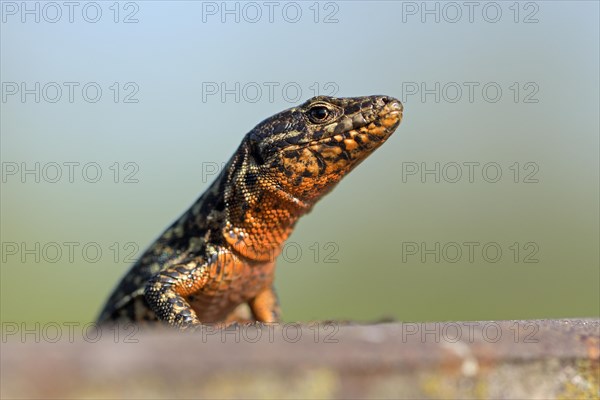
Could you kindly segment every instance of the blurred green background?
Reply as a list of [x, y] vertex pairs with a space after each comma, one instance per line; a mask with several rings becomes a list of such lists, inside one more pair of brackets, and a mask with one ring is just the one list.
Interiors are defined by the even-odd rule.
[[[21, 2], [2, 2], [1, 53], [2, 108], [1, 113], [1, 322], [92, 322], [117, 281], [130, 266], [129, 253], [139, 253], [200, 195], [210, 182], [214, 166], [227, 161], [246, 132], [263, 119], [319, 93], [346, 96], [388, 94], [403, 100], [406, 116], [397, 133], [300, 221], [278, 265], [276, 283], [286, 320], [343, 319], [370, 321], [390, 317], [406, 321], [504, 319], [599, 316], [600, 310], [598, 174], [599, 43], [598, 2], [477, 3], [470, 16], [468, 7], [434, 3], [408, 2], [280, 2], [272, 11], [261, 3], [225, 3], [234, 14], [223, 13], [222, 2], [100, 2], [100, 12], [79, 2], [69, 23], [69, 9], [44, 8], [44, 3], [27, 2], [34, 14], [23, 13]], [[221, 95], [221, 82], [238, 94]], [[421, 170], [435, 169], [438, 162], [439, 179]], [[40, 171], [21, 175], [23, 168], [35, 170], [37, 162]], [[475, 242], [471, 260], [466, 242]], [[97, 86], [103, 91], [97, 102], [93, 102]], [[463, 176], [454, 180], [458, 164]], [[92, 184], [98, 169], [103, 175]], [[72, 183], [68, 165], [74, 165]]]

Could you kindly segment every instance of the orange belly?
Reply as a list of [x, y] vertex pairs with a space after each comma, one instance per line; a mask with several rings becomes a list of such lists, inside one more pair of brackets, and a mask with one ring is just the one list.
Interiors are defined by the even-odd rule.
[[248, 261], [242, 259], [228, 251], [220, 252], [216, 262], [209, 264], [207, 272], [209, 278], [206, 284], [199, 290], [186, 296], [187, 300], [196, 313], [200, 321], [209, 323], [226, 320], [229, 315], [234, 311], [237, 306], [250, 300], [263, 290], [270, 287], [273, 283], [275, 262], [271, 261], [264, 262]]

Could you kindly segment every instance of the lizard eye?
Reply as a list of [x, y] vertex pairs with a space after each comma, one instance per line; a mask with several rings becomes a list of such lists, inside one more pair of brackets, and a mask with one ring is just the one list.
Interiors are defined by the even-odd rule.
[[330, 110], [326, 107], [322, 105], [318, 105], [314, 106], [308, 110], [308, 116], [312, 123], [321, 123], [328, 119], [328, 118], [331, 114]]

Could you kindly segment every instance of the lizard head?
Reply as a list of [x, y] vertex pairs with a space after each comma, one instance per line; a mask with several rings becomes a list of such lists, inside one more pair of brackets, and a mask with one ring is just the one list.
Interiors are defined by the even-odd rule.
[[342, 98], [318, 96], [299, 106], [281, 112], [263, 121], [247, 134], [226, 171], [226, 182], [224, 194], [226, 217], [223, 233], [225, 240], [247, 258], [266, 260], [275, 256], [290, 233], [297, 219], [314, 205], [316, 201], [332, 189], [342, 178], [389, 138], [401, 121], [403, 107], [398, 100], [385, 96]]
[[386, 96], [376, 96], [345, 98], [317, 96], [296, 107], [284, 111], [264, 121], [251, 131], [248, 138], [250, 153], [268, 181], [299, 201], [311, 204], [330, 190], [344, 176], [387, 140], [401, 122], [403, 107], [399, 100]]

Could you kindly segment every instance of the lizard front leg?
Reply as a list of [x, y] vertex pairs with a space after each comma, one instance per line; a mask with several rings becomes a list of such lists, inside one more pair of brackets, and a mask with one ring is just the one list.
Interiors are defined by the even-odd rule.
[[150, 307], [156, 314], [158, 319], [178, 328], [183, 329], [199, 325], [201, 322], [185, 297], [198, 291], [204, 286], [209, 278], [208, 273], [207, 266], [197, 261], [192, 261], [185, 264], [177, 264], [167, 268], [154, 276], [149, 280], [145, 288], [144, 295], [147, 302]]
[[248, 302], [253, 315], [257, 321], [269, 323], [279, 322], [280, 318], [280, 308], [277, 295], [273, 287], [269, 286]]

